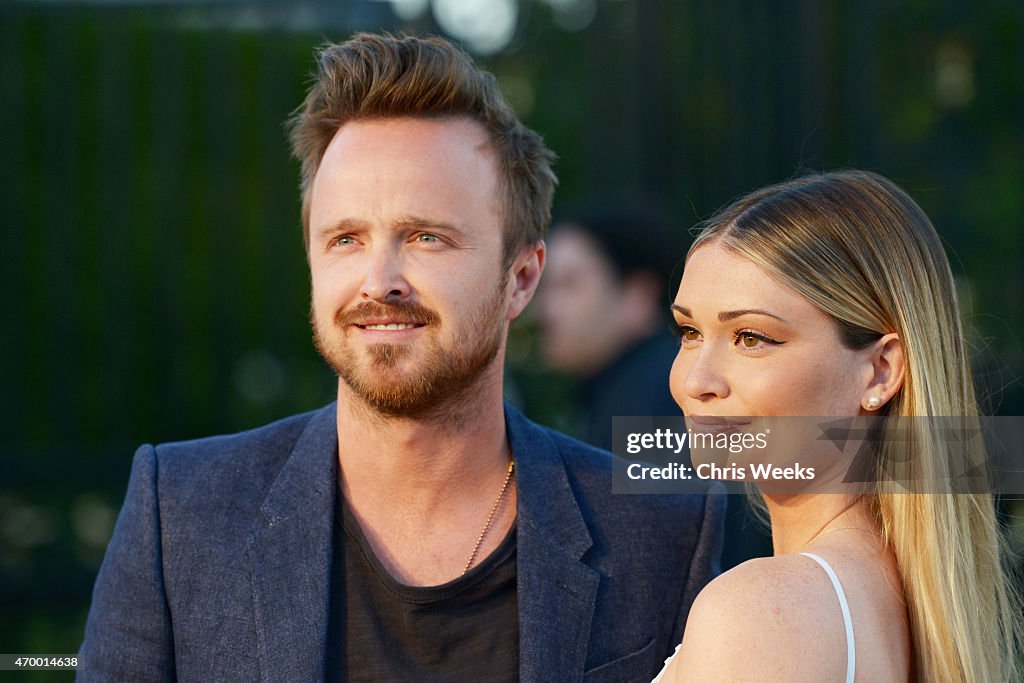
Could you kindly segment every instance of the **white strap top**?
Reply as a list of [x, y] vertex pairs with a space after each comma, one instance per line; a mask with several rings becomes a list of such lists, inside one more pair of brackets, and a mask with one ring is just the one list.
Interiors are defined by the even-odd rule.
[[[799, 554], [809, 557], [820, 565], [828, 576], [836, 592], [840, 605], [844, 624], [847, 647], [847, 660], [846, 683], [854, 683], [855, 673], [855, 643], [851, 616], [848, 603], [840, 582], [832, 567], [822, 558], [814, 553], [803, 552]], [[664, 667], [652, 683], [661, 683], [662, 679], [667, 671], [670, 663], [677, 655], [682, 644], [676, 646], [675, 650], [669, 658], [665, 660]]]
[[662, 680], [666, 673], [671, 662], [675, 657], [678, 653], [681, 646], [681, 642], [675, 649], [670, 657], [665, 660], [663, 668], [651, 683], [662, 683]]
[[803, 552], [799, 554], [809, 557], [820, 565], [828, 576], [837, 594], [841, 608], [845, 631], [847, 647], [847, 664], [846, 683], [853, 683], [855, 675], [855, 643], [851, 616], [848, 603], [840, 582], [832, 567], [822, 558], [814, 553]]

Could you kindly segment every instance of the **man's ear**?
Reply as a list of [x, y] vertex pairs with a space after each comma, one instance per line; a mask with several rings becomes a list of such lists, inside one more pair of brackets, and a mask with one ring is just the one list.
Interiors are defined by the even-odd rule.
[[543, 239], [522, 249], [510, 268], [512, 290], [506, 312], [506, 319], [510, 321], [515, 319], [521, 314], [533, 297], [538, 286], [545, 263], [546, 253], [546, 246]]
[[872, 345], [870, 358], [872, 373], [872, 377], [861, 398], [861, 404], [865, 411], [872, 412], [887, 404], [903, 385], [906, 369], [906, 361], [902, 342], [896, 332], [884, 335]]

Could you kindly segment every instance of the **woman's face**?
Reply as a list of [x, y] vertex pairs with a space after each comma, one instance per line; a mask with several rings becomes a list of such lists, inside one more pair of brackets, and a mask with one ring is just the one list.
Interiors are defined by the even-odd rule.
[[778, 283], [749, 260], [728, 252], [713, 242], [699, 248], [689, 259], [672, 309], [681, 337], [681, 347], [671, 370], [670, 387], [676, 401], [686, 416], [854, 416], [861, 413], [861, 402], [874, 374], [869, 350], [855, 351], [842, 346], [834, 321], [792, 289]]

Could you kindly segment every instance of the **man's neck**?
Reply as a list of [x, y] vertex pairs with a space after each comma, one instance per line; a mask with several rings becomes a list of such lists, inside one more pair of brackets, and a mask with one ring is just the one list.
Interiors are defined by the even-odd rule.
[[503, 468], [509, 456], [505, 427], [503, 400], [500, 391], [481, 392], [449, 410], [424, 418], [407, 418], [383, 416], [369, 408], [344, 387], [339, 389], [338, 422], [339, 458], [346, 486], [361, 490], [377, 489], [406, 492], [411, 496], [435, 491], [439, 493], [478, 484], [481, 477]]
[[[414, 419], [386, 417], [369, 409], [342, 383], [339, 388], [338, 415], [339, 462], [344, 503], [349, 506], [382, 563], [399, 581], [417, 585], [431, 585], [455, 578], [483, 528], [508, 471], [511, 453], [507, 442], [500, 375], [482, 383], [472, 395], [432, 417]], [[516, 493], [514, 479], [478, 557], [484, 557], [497, 545], [515, 518]]]

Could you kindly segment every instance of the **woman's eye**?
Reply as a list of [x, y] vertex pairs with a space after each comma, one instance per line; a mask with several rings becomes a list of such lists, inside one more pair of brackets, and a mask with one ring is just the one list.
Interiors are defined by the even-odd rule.
[[687, 325], [679, 325], [674, 328], [676, 335], [680, 338], [683, 343], [690, 342], [695, 342], [700, 340], [701, 336], [700, 332], [694, 327]]
[[779, 345], [782, 343], [763, 334], [750, 331], [738, 331], [735, 336], [735, 343], [745, 349], [756, 349], [771, 346]]

